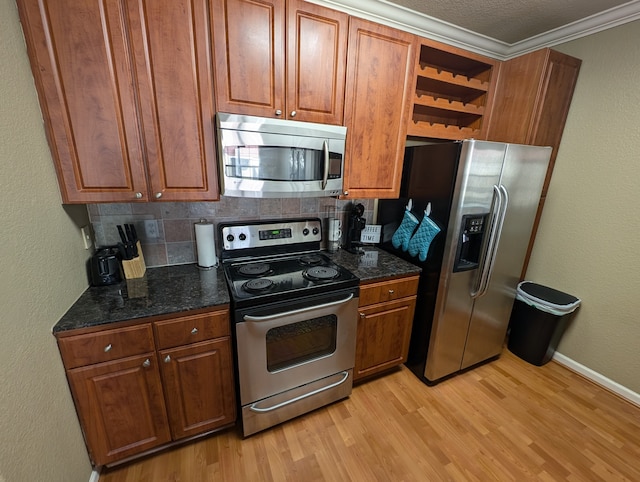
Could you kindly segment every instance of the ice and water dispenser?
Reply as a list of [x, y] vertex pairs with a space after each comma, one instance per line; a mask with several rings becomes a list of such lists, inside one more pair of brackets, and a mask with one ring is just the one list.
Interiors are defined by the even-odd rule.
[[464, 215], [462, 218], [461, 229], [453, 271], [456, 272], [469, 270], [477, 268], [479, 263], [483, 244], [483, 240], [488, 213], [480, 214]]

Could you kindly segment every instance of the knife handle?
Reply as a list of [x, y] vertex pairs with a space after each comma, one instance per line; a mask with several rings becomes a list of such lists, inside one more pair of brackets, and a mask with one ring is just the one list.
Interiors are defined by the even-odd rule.
[[120, 237], [123, 244], [126, 245], [127, 243], [128, 242], [122, 227], [121, 225], [118, 225], [116, 226]]
[[134, 225], [129, 223], [127, 232], [129, 233], [129, 241], [132, 251], [132, 255], [134, 258], [138, 256], [138, 250], [137, 245], [138, 239], [136, 230]]

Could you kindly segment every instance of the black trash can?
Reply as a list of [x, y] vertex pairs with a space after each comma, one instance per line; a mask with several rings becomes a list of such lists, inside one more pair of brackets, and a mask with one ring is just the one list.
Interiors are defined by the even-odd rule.
[[513, 307], [510, 320], [510, 330], [508, 342], [508, 349], [522, 359], [532, 364], [540, 366], [551, 360], [569, 320], [572, 314], [580, 304], [580, 299], [566, 293], [541, 285], [527, 281], [518, 284], [516, 300]]

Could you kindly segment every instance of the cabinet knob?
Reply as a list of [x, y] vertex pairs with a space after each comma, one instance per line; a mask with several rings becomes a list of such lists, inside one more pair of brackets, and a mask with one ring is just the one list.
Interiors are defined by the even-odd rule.
[[393, 289], [389, 289], [388, 292], [391, 296], [392, 295], [394, 294], [394, 290]]
[[349, 192], [348, 191], [344, 191], [343, 194], [344, 196], [348, 196]]
[[297, 113], [296, 111], [292, 111], [290, 114], [290, 117], [295, 117]]
[[282, 111], [279, 109], [278, 108], [275, 112], [276, 117], [277, 116], [281, 116], [282, 115]]
[[171, 359], [170, 355], [167, 355], [164, 359], [164, 363], [170, 363]]
[[157, 199], [160, 199], [162, 196], [162, 192], [158, 192], [155, 194], [155, 198]]
[[362, 319], [366, 317], [365, 313], [361, 312], [359, 314]]
[[150, 367], [151, 363], [149, 359], [147, 359], [143, 362], [142, 366], [146, 368]]
[[104, 351], [105, 353], [110, 351], [112, 348], [112, 344], [108, 344], [108, 345], [104, 347]]
[[191, 331], [191, 334], [194, 335], [198, 333], [198, 329], [194, 327]]
[[135, 194], [135, 198], [137, 199], [141, 199], [143, 196], [144, 195], [140, 192], [136, 192]]

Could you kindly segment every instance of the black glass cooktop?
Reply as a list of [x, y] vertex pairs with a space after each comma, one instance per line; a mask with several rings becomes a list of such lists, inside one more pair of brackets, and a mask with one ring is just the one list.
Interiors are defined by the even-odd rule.
[[236, 304], [249, 305], [289, 299], [293, 296], [304, 296], [358, 286], [359, 280], [353, 273], [334, 263], [325, 255], [320, 252], [313, 252], [300, 254], [234, 262], [230, 261], [225, 263], [224, 268], [232, 297]]

